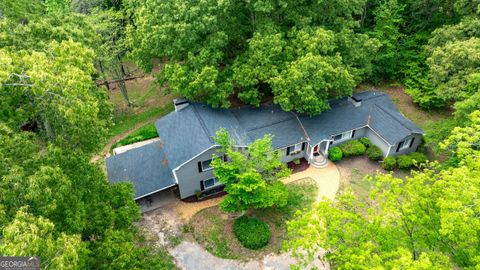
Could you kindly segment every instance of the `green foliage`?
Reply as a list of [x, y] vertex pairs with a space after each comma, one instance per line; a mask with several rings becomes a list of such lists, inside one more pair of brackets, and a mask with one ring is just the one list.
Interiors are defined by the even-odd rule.
[[[434, 164], [420, 172], [413, 172], [412, 176], [405, 179], [396, 178], [389, 174], [377, 175], [370, 180], [375, 182], [375, 187], [370, 194], [371, 203], [361, 201], [352, 193], [348, 191], [337, 197], [335, 201], [322, 202], [314, 209], [298, 215], [297, 219], [288, 223], [289, 232], [292, 239], [288, 244], [294, 255], [306, 263], [311, 259], [320, 246], [331, 251], [324, 256], [332, 264], [339, 268], [352, 269], [374, 268], [395, 269], [400, 265], [416, 269], [449, 269], [457, 267], [474, 268], [478, 265], [480, 241], [478, 237], [480, 221], [477, 216], [480, 210], [472, 205], [480, 188], [479, 159], [470, 160], [457, 168], [440, 169]], [[339, 224], [348, 224], [348, 226], [339, 226]]]
[[328, 156], [330, 160], [335, 162], [336, 161], [340, 161], [343, 157], [343, 152], [341, 148], [339, 147], [331, 147], [328, 152]]
[[3, 109], [10, 111], [9, 119], [0, 119], [4, 121], [15, 119], [17, 125], [32, 122], [37, 124], [42, 130], [46, 138], [66, 148], [83, 149], [88, 152], [96, 149], [106, 133], [110, 122], [111, 107], [106, 100], [106, 93], [96, 88], [91, 77], [94, 71], [93, 62], [94, 51], [72, 41], [65, 41], [61, 43], [54, 41], [49, 45], [49, 54], [42, 52], [32, 52], [24, 55], [2, 51], [8, 58], [0, 58], [0, 65], [10, 72], [0, 75], [0, 96], [5, 99], [8, 107]]
[[397, 164], [397, 159], [395, 157], [389, 156], [384, 159], [382, 163], [382, 167], [383, 169], [391, 171], [391, 170], [395, 169], [395, 168]]
[[383, 151], [377, 146], [375, 145], [371, 145], [366, 151], [367, 156], [373, 161], [377, 161], [381, 159], [382, 159], [383, 155]]
[[76, 269], [85, 267], [85, 259], [87, 252], [85, 243], [82, 243], [80, 235], [70, 235], [63, 233], [55, 234], [55, 227], [53, 223], [47, 219], [27, 214], [24, 209], [18, 211], [11, 223], [4, 228], [2, 232], [2, 241], [0, 244], [0, 252], [5, 256], [30, 256], [33, 254], [40, 257], [42, 268], [59, 269]]
[[399, 4], [397, 0], [389, 0], [385, 1], [380, 1], [380, 4], [375, 9], [373, 13], [375, 22], [374, 28], [370, 35], [380, 41], [381, 45], [374, 61], [375, 62], [373, 76], [376, 79], [395, 79], [398, 75], [399, 56], [400, 42], [404, 35], [400, 31], [400, 27], [403, 23], [402, 14], [404, 6]]
[[154, 124], [148, 124], [133, 132], [123, 139], [112, 145], [112, 149], [122, 146], [131, 144], [158, 137], [158, 134], [156, 128]]
[[418, 152], [413, 152], [413, 153], [406, 155], [401, 155], [397, 157], [397, 164], [400, 169], [404, 170], [408, 170], [414, 167], [426, 162], [427, 158], [425, 154]]
[[249, 217], [244, 215], [234, 220], [233, 231], [235, 235], [239, 241], [243, 246], [247, 248], [256, 250], [261, 248], [267, 245], [270, 239], [270, 230], [268, 225], [255, 217]]
[[158, 81], [168, 86], [169, 90], [196, 101], [205, 101], [213, 107], [226, 107], [230, 105], [228, 97], [235, 94], [241, 101], [258, 106], [264, 96], [273, 94], [275, 102], [285, 110], [295, 110], [309, 114], [317, 114], [329, 108], [327, 102], [330, 98], [350, 95], [355, 84], [371, 74], [374, 53], [380, 45], [379, 41], [357, 31], [358, 19], [363, 12], [364, 0], [317, 2], [298, 2], [289, 0], [281, 4], [270, 2], [226, 1], [220, 3], [210, 0], [179, 5], [177, 0], [157, 1], [142, 1], [128, 0], [126, 4], [128, 11], [132, 14], [133, 22], [127, 29], [127, 42], [133, 59], [147, 72], [152, 71], [152, 58], [167, 58], [171, 60], [159, 74]]
[[362, 143], [366, 148], [367, 146], [367, 148], [371, 146], [372, 144], [369, 138], [365, 137], [361, 137], [363, 138], [358, 139], [360, 143]]
[[352, 140], [342, 144], [339, 146], [341, 149], [345, 157], [346, 156], [357, 156], [365, 154], [366, 150], [366, 147], [360, 141], [356, 140]]
[[469, 162], [477, 158], [479, 154], [480, 130], [480, 111], [477, 110], [470, 115], [470, 123], [464, 127], [457, 127], [453, 129], [449, 137], [445, 141], [440, 144], [441, 148], [447, 151], [451, 157], [455, 157], [460, 160], [460, 164]]
[[217, 156], [213, 157], [212, 166], [214, 169], [214, 174], [221, 183], [225, 185], [224, 189], [227, 193], [221, 204], [222, 209], [228, 212], [232, 212], [245, 211], [252, 208], [263, 208], [275, 206], [281, 207], [287, 203], [288, 193], [287, 189], [280, 179], [289, 175], [290, 171], [282, 161], [278, 152], [272, 150], [271, 140], [271, 136], [266, 135], [249, 145], [248, 149], [237, 150], [235, 146], [236, 144], [225, 129], [221, 129], [216, 133], [215, 140], [220, 147], [220, 153], [225, 155], [229, 158], [225, 161]]

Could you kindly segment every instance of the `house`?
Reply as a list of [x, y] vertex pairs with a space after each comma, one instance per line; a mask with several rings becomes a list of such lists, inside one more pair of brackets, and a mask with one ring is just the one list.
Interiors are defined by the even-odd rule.
[[175, 111], [157, 120], [155, 124], [160, 138], [149, 143], [144, 143], [127, 151], [123, 151], [106, 159], [108, 177], [110, 182], [133, 181], [135, 188], [135, 199], [139, 199], [173, 186], [178, 185], [179, 195], [183, 199], [193, 196], [198, 192], [211, 193], [222, 189], [214, 175], [210, 163], [218, 148], [213, 139], [217, 130], [224, 128], [228, 131], [238, 147], [247, 147], [251, 142], [268, 134], [273, 135], [272, 144], [274, 149], [281, 152], [283, 162], [289, 162], [298, 158], [304, 158], [314, 166], [321, 167], [326, 165], [328, 148], [350, 140], [367, 137], [382, 150], [385, 156], [392, 156], [414, 152], [420, 143], [424, 132], [399, 112], [385, 93], [369, 91], [355, 94], [351, 97], [338, 99], [330, 101], [331, 109], [313, 117], [300, 115], [292, 112], [285, 112], [275, 105], [261, 106], [257, 108], [247, 107], [228, 109], [213, 109], [202, 103], [191, 103], [182, 99], [175, 100]]

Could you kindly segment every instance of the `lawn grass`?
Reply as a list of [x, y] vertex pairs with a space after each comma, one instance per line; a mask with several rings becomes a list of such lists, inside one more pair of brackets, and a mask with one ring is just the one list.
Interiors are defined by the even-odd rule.
[[123, 139], [112, 145], [111, 149], [117, 148], [118, 147], [135, 143], [158, 137], [158, 134], [155, 126], [152, 122], [136, 130]]
[[174, 108], [173, 104], [170, 103], [166, 105], [161, 107], [156, 107], [142, 112], [137, 114], [131, 114], [129, 113], [125, 114], [121, 114], [114, 117], [114, 126], [110, 129], [109, 136], [111, 138], [115, 136], [131, 129], [135, 127], [139, 123], [144, 122], [150, 119], [163, 116], [172, 111]]
[[208, 208], [196, 214], [189, 223], [190, 232], [194, 239], [208, 251], [212, 254], [218, 257], [232, 259], [240, 259], [244, 260], [257, 258], [273, 252], [278, 253], [283, 250], [283, 243], [287, 238], [287, 230], [286, 221], [290, 220], [298, 210], [309, 209], [315, 201], [318, 190], [316, 183], [311, 178], [305, 178], [286, 185], [289, 192], [287, 205], [280, 208], [274, 208], [258, 209], [253, 211], [253, 215], [269, 225], [271, 233], [271, 238], [268, 245], [258, 250], [251, 250], [243, 247], [235, 237], [233, 231], [233, 223], [234, 219], [223, 212], [216, 206]]

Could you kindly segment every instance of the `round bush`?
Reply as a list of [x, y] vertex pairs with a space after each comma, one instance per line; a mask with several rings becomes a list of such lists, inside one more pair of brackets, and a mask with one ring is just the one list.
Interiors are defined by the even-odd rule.
[[256, 250], [261, 248], [268, 244], [270, 237], [270, 230], [268, 225], [257, 218], [253, 217], [249, 217], [245, 215], [235, 219], [233, 226], [233, 231], [235, 235], [239, 241], [243, 246], [247, 248]]
[[368, 148], [369, 147], [372, 145], [370, 140], [368, 139], [370, 138], [364, 137], [363, 137], [359, 139], [360, 143], [361, 143], [366, 147]]
[[343, 152], [344, 156], [357, 156], [365, 154], [366, 148], [364, 145], [357, 140], [353, 140], [340, 145], [340, 147]]
[[395, 167], [397, 162], [395, 157], [386, 157], [383, 162], [382, 164], [382, 168], [386, 170], [393, 170]]
[[409, 155], [402, 155], [397, 158], [397, 164], [399, 168], [403, 170], [407, 170], [411, 168], [414, 164], [412, 157]]
[[342, 159], [343, 158], [343, 154], [342, 150], [338, 147], [331, 147], [328, 152], [328, 156], [331, 161], [338, 161]]
[[383, 152], [378, 146], [372, 145], [366, 151], [367, 156], [371, 159], [371, 160], [376, 161], [380, 160], [383, 156]]

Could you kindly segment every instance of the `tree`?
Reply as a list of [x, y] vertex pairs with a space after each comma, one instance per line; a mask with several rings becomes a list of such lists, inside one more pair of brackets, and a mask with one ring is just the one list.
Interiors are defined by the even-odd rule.
[[30, 256], [34, 255], [39, 256], [42, 269], [76, 269], [85, 267], [85, 257], [87, 254], [86, 244], [81, 241], [80, 235], [69, 235], [62, 233], [56, 236], [53, 223], [47, 219], [40, 217], [36, 217], [19, 209], [12, 223], [5, 227], [2, 232], [2, 241], [0, 244], [0, 252], [5, 255], [10, 256]]
[[381, 46], [375, 59], [375, 65], [374, 76], [379, 79], [394, 79], [398, 72], [399, 53], [401, 40], [404, 36], [400, 31], [400, 27], [403, 21], [402, 17], [403, 5], [399, 4], [396, 0], [387, 0], [385, 1], [381, 1], [378, 7], [374, 9], [375, 26], [371, 34], [371, 35], [381, 42]]
[[288, 176], [290, 172], [281, 160], [278, 152], [272, 150], [271, 143], [271, 136], [267, 135], [250, 144], [247, 149], [238, 149], [228, 133], [225, 129], [221, 129], [216, 134], [215, 141], [220, 147], [220, 151], [221, 155], [226, 156], [226, 161], [218, 155], [213, 158], [212, 165], [214, 169], [214, 174], [225, 187], [227, 194], [221, 204], [222, 209], [228, 212], [234, 212], [247, 211], [254, 208], [279, 207], [284, 206], [287, 202], [288, 196], [288, 192], [284, 184], [279, 180], [284, 177]]
[[[153, 58], [167, 59], [168, 63], [158, 76], [158, 81], [168, 87], [172, 92], [180, 94], [191, 100], [206, 102], [214, 107], [230, 107], [229, 98], [234, 95], [246, 103], [258, 106], [263, 97], [273, 95], [274, 99], [284, 110], [296, 110], [310, 114], [316, 114], [328, 108], [326, 100], [336, 97], [342, 97], [350, 94], [354, 85], [370, 75], [375, 51], [379, 46], [378, 41], [356, 30], [357, 18], [362, 12], [365, 0], [331, 1], [286, 1], [279, 3], [268, 1], [224, 1], [220, 3], [213, 1], [188, 2], [173, 0], [164, 1], [160, 4], [155, 1], [140, 1], [131, 0], [126, 3], [133, 16], [133, 21], [127, 31], [127, 38], [132, 57], [146, 72], [151, 71]], [[296, 71], [293, 67], [299, 65], [306, 65], [307, 59], [311, 62], [315, 61], [311, 68], [327, 68], [325, 72], [304, 72], [303, 77], [314, 76], [314, 79], [302, 81], [303, 85], [293, 92], [302, 94], [301, 98], [294, 100], [288, 93], [295, 82], [275, 83], [277, 81], [289, 81], [285, 77]], [[330, 75], [337, 71], [340, 75], [339, 82]], [[304, 93], [300, 90], [309, 90]], [[321, 85], [315, 85], [320, 81]]]
[[[413, 269], [451, 269], [453, 263], [465, 267], [473, 267], [478, 263], [479, 231], [479, 221], [475, 217], [480, 211], [474, 202], [479, 199], [477, 191], [480, 187], [479, 160], [464, 166], [440, 171], [435, 166], [422, 172], [414, 172], [412, 177], [408, 177], [404, 180], [396, 178], [391, 175], [378, 175], [374, 177], [375, 187], [371, 194], [372, 201], [366, 204], [358, 200], [352, 192], [343, 193], [335, 202], [322, 202], [314, 209], [305, 213], [288, 223], [289, 233], [294, 238], [288, 245], [299, 256], [308, 261], [320, 247], [327, 249], [326, 259], [339, 268], [348, 269], [369, 269], [378, 267], [392, 269], [399, 265], [411, 265]], [[302, 257], [302, 250], [306, 250], [309, 257]]]
[[431, 109], [442, 108], [454, 102], [463, 100], [478, 91], [479, 87], [478, 81], [478, 44], [480, 20], [475, 17], [466, 17], [456, 24], [443, 26], [433, 31], [430, 38], [424, 48], [418, 52], [424, 56], [412, 63], [407, 68], [407, 91], [413, 98], [414, 102], [427, 109]]
[[457, 41], [448, 43], [444, 46], [440, 47], [434, 49], [431, 55], [427, 60], [429, 67], [429, 77], [432, 81], [437, 93], [444, 96], [448, 99], [453, 101], [462, 100], [479, 91], [480, 88], [474, 88], [470, 89], [466, 86], [472, 83], [471, 81], [477, 79], [480, 74], [480, 38], [471, 38], [464, 41]]
[[107, 101], [105, 93], [96, 87], [91, 78], [94, 71], [93, 62], [94, 52], [73, 41], [64, 41], [60, 43], [53, 41], [48, 52], [32, 52], [27, 54], [13, 53], [4, 50], [0, 52], [4, 56], [0, 60], [0, 65], [4, 71], [0, 75], [0, 95], [8, 107], [2, 109], [9, 110], [8, 119], [1, 119], [5, 121], [17, 120], [13, 124], [19, 126], [29, 123], [37, 125], [48, 140], [54, 141], [66, 147], [91, 151], [97, 147], [105, 135], [110, 122], [111, 107]]

